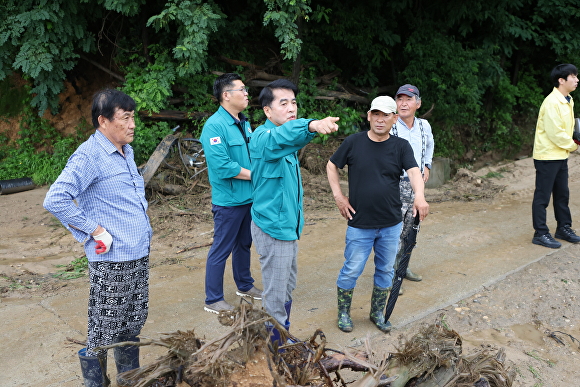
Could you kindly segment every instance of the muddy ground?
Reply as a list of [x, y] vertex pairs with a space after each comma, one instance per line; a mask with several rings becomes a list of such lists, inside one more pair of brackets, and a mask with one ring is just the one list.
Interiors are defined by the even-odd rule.
[[[431, 213], [422, 224], [410, 267], [424, 276], [423, 282], [404, 284], [405, 294], [401, 296], [391, 320], [396, 328], [389, 334], [380, 333], [368, 319], [372, 280], [372, 260], [359, 280], [353, 302], [354, 331], [346, 334], [336, 328], [336, 276], [342, 264], [345, 224], [335, 207], [325, 177], [304, 171], [306, 225], [299, 246], [299, 281], [294, 297], [291, 332], [297, 337], [307, 338], [319, 327], [326, 334], [330, 347], [360, 346], [368, 336], [378, 348], [394, 351], [400, 335], [409, 336], [425, 323], [442, 322], [463, 336], [465, 353], [477, 348], [506, 349], [507, 359], [517, 371], [514, 386], [577, 386], [579, 378], [580, 335], [580, 306], [578, 302], [580, 283], [580, 246], [564, 242], [561, 249], [553, 250], [531, 244], [531, 204], [534, 180], [533, 160], [528, 158], [517, 161], [507, 161], [472, 172], [460, 171], [457, 180], [437, 189], [428, 190]], [[65, 265], [83, 255], [81, 245], [41, 206], [47, 187], [40, 187], [33, 190], [0, 197], [0, 386], [82, 386], [77, 353], [86, 334], [87, 277], [67, 280], [53, 276]], [[150, 315], [141, 336], [157, 338], [163, 332], [192, 329], [201, 337], [212, 338], [225, 331], [214, 315], [203, 311], [204, 262], [212, 235], [209, 187], [202, 181], [189, 189], [190, 194], [174, 197], [152, 193], [150, 215], [155, 232], [151, 255], [151, 292]], [[580, 217], [580, 157], [574, 153], [570, 160], [571, 209], [575, 220]], [[226, 301], [239, 303], [229, 268], [225, 280]], [[147, 346], [142, 351], [142, 363], [151, 362], [165, 351]], [[253, 270], [257, 287], [261, 282], [258, 260], [253, 259]], [[556, 331], [561, 342], [549, 336]], [[110, 358], [109, 374], [115, 375]], [[556, 226], [549, 211], [550, 226]]]

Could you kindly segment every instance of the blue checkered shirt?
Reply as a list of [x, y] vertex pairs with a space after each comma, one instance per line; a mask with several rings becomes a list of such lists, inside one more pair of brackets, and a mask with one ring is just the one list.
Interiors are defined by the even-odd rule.
[[[144, 180], [139, 174], [134, 159], [133, 148], [129, 145], [123, 145], [124, 157], [101, 132], [98, 130], [72, 154], [60, 175], [50, 188], [44, 201], [44, 207], [62, 222], [65, 226], [79, 242], [84, 243], [85, 252], [89, 261], [130, 261], [148, 256], [152, 232], [147, 213], [148, 204], [145, 197]], [[94, 232], [99, 224], [111, 234], [113, 240], [110, 251], [104, 254], [96, 255], [95, 250], [96, 241], [89, 235]]]

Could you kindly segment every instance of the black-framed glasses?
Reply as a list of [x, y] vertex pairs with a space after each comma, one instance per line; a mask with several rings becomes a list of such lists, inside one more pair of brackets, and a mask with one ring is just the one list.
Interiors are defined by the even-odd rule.
[[227, 92], [235, 91], [239, 91], [247, 93], [249, 93], [249, 88], [245, 86], [243, 87], [242, 87], [238, 89], [234, 89], [224, 90]]

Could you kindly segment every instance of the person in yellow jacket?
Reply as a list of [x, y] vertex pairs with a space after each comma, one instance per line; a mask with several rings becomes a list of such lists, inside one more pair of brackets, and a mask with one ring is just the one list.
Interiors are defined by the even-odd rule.
[[[555, 249], [561, 247], [561, 243], [556, 241], [554, 237], [572, 243], [580, 243], [580, 238], [572, 229], [572, 220], [569, 206], [568, 165], [567, 161], [570, 152], [577, 150], [578, 146], [573, 139], [574, 121], [574, 103], [570, 93], [576, 89], [578, 84], [578, 70], [573, 64], [562, 64], [555, 67], [550, 74], [554, 87], [553, 91], [546, 97], [541, 106], [536, 127], [533, 154], [534, 164], [536, 171], [536, 183], [532, 206], [532, 216], [535, 233], [531, 243]], [[552, 195], [554, 211], [557, 227], [553, 237], [550, 233], [546, 221], [546, 209]]]

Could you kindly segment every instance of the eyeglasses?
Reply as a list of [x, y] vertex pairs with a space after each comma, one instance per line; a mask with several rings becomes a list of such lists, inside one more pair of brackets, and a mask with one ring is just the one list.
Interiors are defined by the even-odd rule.
[[237, 91], [246, 92], [244, 93], [249, 93], [249, 88], [247, 87], [242, 87], [238, 89], [234, 89], [224, 90], [226, 92]]

